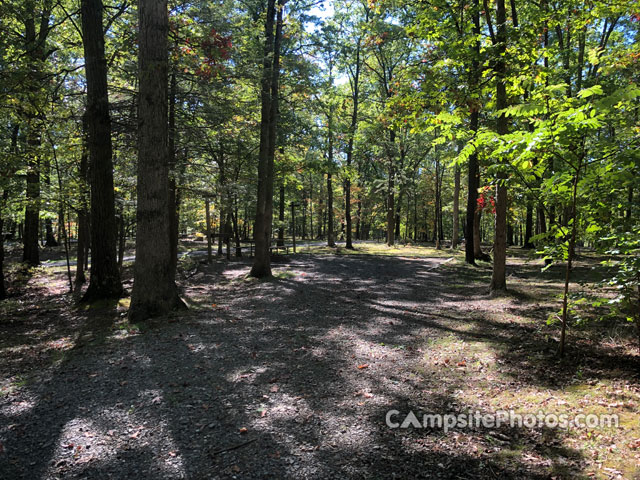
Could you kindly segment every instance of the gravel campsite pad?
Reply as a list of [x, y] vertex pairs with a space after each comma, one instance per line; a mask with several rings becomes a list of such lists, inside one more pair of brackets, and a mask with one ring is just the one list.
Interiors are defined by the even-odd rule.
[[[456, 259], [331, 255], [299, 255], [274, 262], [274, 279], [261, 282], [247, 278], [248, 260], [202, 265], [180, 284], [191, 309], [141, 325], [129, 325], [126, 320], [127, 301], [84, 309], [62, 294], [64, 277], [40, 271], [28, 282], [26, 295], [0, 323], [0, 478], [8, 480], [70, 478], [96, 479], [315, 478], [569, 478], [593, 474], [602, 478], [632, 478], [639, 470], [638, 411], [638, 356], [619, 346], [575, 336], [572, 357], [560, 365], [554, 356], [556, 328], [546, 327], [547, 316], [557, 308], [558, 280], [544, 280], [537, 265], [523, 265], [508, 278], [518, 293], [498, 300], [486, 296], [488, 269], [470, 269]], [[389, 428], [384, 421], [388, 411], [427, 413], [493, 412], [500, 408], [537, 412], [541, 408], [555, 412], [602, 406], [602, 402], [617, 402], [621, 429], [560, 431], [546, 428], [455, 429], [446, 433], [437, 428]], [[589, 344], [588, 357], [580, 346]]]

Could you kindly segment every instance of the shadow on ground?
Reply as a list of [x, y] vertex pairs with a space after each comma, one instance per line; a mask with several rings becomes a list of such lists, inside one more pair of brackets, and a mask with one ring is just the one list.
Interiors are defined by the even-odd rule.
[[[2, 322], [2, 358], [11, 358], [2, 377], [23, 379], [0, 399], [0, 479], [108, 478], [323, 478], [575, 478], [583, 473], [584, 459], [580, 451], [564, 447], [555, 430], [499, 429], [456, 429], [446, 434], [439, 428], [391, 429], [384, 423], [387, 411], [436, 413], [491, 412], [490, 407], [462, 399], [458, 392], [466, 387], [464, 374], [452, 368], [450, 376], [437, 375], [431, 361], [439, 355], [442, 338], [486, 344], [500, 365], [503, 383], [511, 381], [560, 392], [576, 369], [591, 365], [599, 378], [614, 377], [638, 378], [639, 360], [597, 346], [587, 352], [575, 345], [571, 358], [559, 366], [552, 353], [555, 345], [539, 327], [541, 313], [549, 308], [524, 291], [505, 300], [486, 300], [486, 270], [442, 263], [444, 258], [418, 259], [298, 256], [277, 264], [275, 279], [261, 282], [245, 279], [249, 264], [241, 261], [204, 266], [182, 286], [193, 308], [187, 313], [138, 326], [125, 323], [123, 307], [110, 304], [94, 310], [77, 309], [69, 304], [53, 303], [45, 318], [26, 315], [18, 326]], [[510, 272], [513, 284], [532, 278], [534, 266]], [[516, 309], [525, 321], [509, 321], [510, 309]], [[556, 286], [539, 285], [541, 295], [551, 295]], [[541, 354], [534, 365], [529, 358], [533, 351]], [[49, 334], [34, 340], [43, 328]], [[30, 358], [30, 344], [39, 357]]]

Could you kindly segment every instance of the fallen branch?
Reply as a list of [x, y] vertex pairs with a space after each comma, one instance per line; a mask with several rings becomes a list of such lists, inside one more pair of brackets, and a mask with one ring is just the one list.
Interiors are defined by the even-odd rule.
[[233, 446], [220, 449], [216, 450], [212, 452], [209, 452], [210, 455], [215, 455], [226, 452], [238, 449], [245, 446], [250, 444], [256, 441], [256, 439], [255, 438]]

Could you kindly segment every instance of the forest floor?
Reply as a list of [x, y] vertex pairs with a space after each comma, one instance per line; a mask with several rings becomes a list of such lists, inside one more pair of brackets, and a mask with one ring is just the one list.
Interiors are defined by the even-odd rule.
[[[558, 265], [541, 274], [541, 265], [514, 248], [508, 262], [509, 296], [493, 298], [486, 295], [491, 266], [469, 267], [462, 262], [461, 253], [416, 246], [393, 248], [360, 244], [355, 255], [342, 249], [308, 248], [315, 253], [274, 257], [274, 277], [266, 282], [248, 278], [249, 259], [222, 260], [206, 266], [190, 256], [182, 260], [180, 287], [190, 310], [134, 326], [126, 321], [128, 299], [79, 307], [65, 291], [65, 268], [57, 264], [22, 274], [11, 265], [12, 297], [0, 305], [0, 479], [152, 479], [417, 478], [481, 479], [503, 478], [640, 478], [640, 360], [630, 327], [615, 323], [590, 324], [569, 330], [567, 359], [556, 358], [558, 325], [546, 323], [559, 310], [563, 268]], [[510, 410], [520, 413], [617, 414], [619, 427], [562, 429], [546, 427], [454, 428], [391, 428], [384, 422], [388, 410], [396, 409], [399, 423], [412, 410], [421, 421], [423, 413], [453, 414]], [[599, 278], [597, 259], [581, 256], [573, 274], [588, 287]], [[131, 289], [131, 265], [125, 262], [126, 289]]]

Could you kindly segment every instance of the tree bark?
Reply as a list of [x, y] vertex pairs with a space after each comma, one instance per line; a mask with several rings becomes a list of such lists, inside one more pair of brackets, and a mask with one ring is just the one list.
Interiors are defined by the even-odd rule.
[[30, 266], [35, 266], [40, 263], [39, 256], [39, 245], [38, 238], [39, 234], [40, 196], [40, 165], [39, 156], [35, 152], [40, 145], [40, 138], [38, 133], [34, 132], [33, 120], [28, 128], [27, 137], [27, 148], [29, 157], [27, 161], [26, 184], [26, 201], [23, 240], [23, 262]]
[[[349, 137], [346, 154], [346, 161], [348, 169], [352, 163], [354, 140], [358, 124], [359, 94], [359, 82], [361, 66], [360, 58], [362, 38], [358, 37], [356, 48], [356, 56], [354, 72], [352, 80], [352, 96], [353, 108], [351, 118], [351, 122], [349, 130]], [[349, 249], [353, 249], [352, 240], [351, 194], [351, 185], [350, 170], [348, 170], [345, 182], [345, 206], [346, 228], [346, 243], [345, 248]], [[367, 21], [368, 19], [368, 10], [367, 8]]]
[[[57, 241], [53, 232], [53, 226], [51, 218], [45, 218], [45, 247], [54, 247], [58, 246], [58, 241]], [[51, 188], [51, 163], [49, 158], [45, 156], [43, 172], [43, 178], [45, 186], [45, 191], [50, 192]], [[62, 205], [59, 206], [59, 212], [62, 208]], [[60, 224], [58, 228], [60, 229]], [[59, 218], [62, 216], [61, 214]]]
[[452, 223], [453, 221], [452, 233], [451, 248], [456, 249], [459, 242], [459, 203], [460, 181], [460, 169], [459, 165], [456, 165], [454, 175], [454, 187], [453, 210], [453, 214]]
[[177, 184], [176, 151], [175, 141], [176, 135], [176, 112], [177, 81], [175, 72], [171, 72], [168, 103], [169, 105], [168, 122], [168, 144], [169, 166], [169, 193], [168, 206], [170, 251], [169, 276], [175, 279], [177, 271], [178, 255], [178, 241], [179, 217]]
[[388, 172], [387, 197], [386, 236], [386, 242], [388, 246], [393, 246], [395, 243], [395, 201], [395, 159], [393, 153], [395, 150], [395, 131], [391, 130], [389, 132], [389, 145], [388, 159], [389, 163]]
[[130, 321], [140, 321], [152, 316], [162, 315], [176, 308], [185, 307], [178, 295], [175, 279], [171, 270], [171, 250], [169, 204], [169, 162], [168, 139], [168, 55], [167, 40], [169, 26], [167, 0], [139, 0], [139, 71], [138, 142], [136, 259], [134, 267], [134, 281], [129, 317]]
[[[477, 150], [475, 148], [468, 160], [468, 181], [467, 179], [468, 192], [466, 214], [465, 251], [465, 261], [469, 264], [475, 265], [476, 253], [480, 249], [479, 240], [476, 235], [477, 200], [479, 184], [479, 171]], [[473, 32], [477, 39], [471, 46], [471, 52], [472, 58], [469, 81], [469, 89], [472, 97], [470, 103], [470, 128], [475, 138], [479, 128], [479, 112], [480, 104], [479, 100], [474, 97], [478, 95], [478, 87], [480, 79], [480, 42], [479, 38], [480, 32], [480, 9], [479, 0], [474, 0], [472, 8]]]
[[533, 248], [534, 246], [531, 240], [533, 233], [533, 206], [530, 200], [527, 204], [526, 209], [525, 233], [524, 237], [523, 246], [522, 248], [529, 249]]
[[102, 17], [103, 6], [101, 0], [82, 0], [81, 5], [83, 38], [87, 87], [87, 113], [89, 158], [90, 166], [89, 170], [91, 193], [91, 259], [90, 284], [82, 300], [87, 301], [100, 298], [117, 298], [123, 293], [116, 255], [117, 231], [114, 198], [111, 129], [107, 84], [107, 67], [104, 51], [104, 41]]
[[283, 0], [278, 0], [277, 9], [275, 0], [268, 0], [265, 28], [265, 39], [263, 65], [261, 85], [261, 121], [258, 172], [258, 188], [255, 227], [254, 228], [255, 254], [254, 261], [250, 275], [258, 278], [271, 277], [270, 254], [270, 248], [273, 208], [273, 171], [278, 111], [278, 93], [280, 62], [280, 47], [282, 27], [282, 18]]
[[332, 174], [328, 172], [327, 177], [327, 245], [330, 247], [335, 247], [334, 230], [333, 205], [333, 197]]
[[8, 198], [8, 190], [3, 190], [2, 200], [0, 204], [0, 300], [4, 300], [6, 297], [6, 292], [4, 282], [5, 282], [4, 273], [4, 268], [3, 264], [4, 260], [4, 235], [3, 231], [4, 223], [4, 218], [2, 215], [2, 211], [5, 205]]
[[280, 184], [279, 191], [279, 217], [278, 217], [280, 224], [278, 231], [278, 235], [277, 246], [284, 246], [284, 229], [285, 207], [285, 197], [284, 178]]
[[[490, 289], [492, 293], [502, 292], [507, 290], [506, 278], [507, 194], [506, 175], [500, 171], [497, 180], [495, 206], [495, 227], [493, 269]], [[507, 41], [506, 10], [504, 0], [497, 0], [497, 6], [496, 21], [497, 25], [495, 70], [496, 76], [496, 108], [499, 112], [507, 107], [506, 76], [506, 58], [505, 60]], [[508, 120], [504, 114], [500, 113], [497, 120], [497, 135], [506, 135], [508, 131]], [[505, 163], [501, 158], [499, 163]]]

